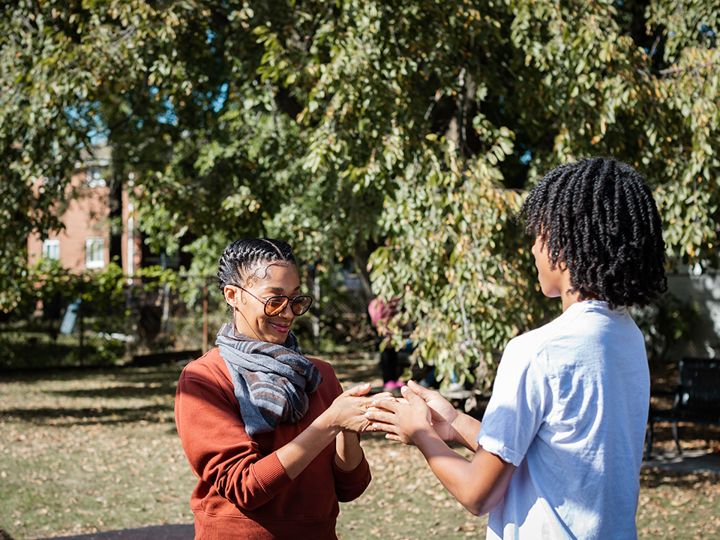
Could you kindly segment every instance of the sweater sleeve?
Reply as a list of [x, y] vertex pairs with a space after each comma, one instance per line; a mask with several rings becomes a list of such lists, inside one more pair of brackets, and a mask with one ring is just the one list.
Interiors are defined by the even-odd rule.
[[[348, 502], [356, 499], [363, 493], [370, 483], [371, 479], [371, 474], [369, 465], [363, 452], [362, 462], [352, 471], [345, 471], [338, 467], [333, 458], [333, 474], [335, 481], [335, 492], [340, 502]], [[343, 391], [342, 387], [333, 370], [327, 375], [323, 373], [324, 377], [331, 376], [334, 381], [336, 397], [340, 395]], [[360, 433], [357, 438], [360, 439]]]
[[357, 499], [365, 490], [368, 486], [371, 480], [371, 474], [369, 465], [364, 455], [361, 462], [353, 471], [344, 471], [337, 466], [333, 459], [333, 472], [335, 480], [335, 491], [340, 502], [348, 502]]
[[175, 408], [177, 428], [187, 457], [195, 475], [205, 483], [213, 486], [221, 496], [242, 509], [254, 510], [266, 503], [291, 482], [275, 452], [265, 456], [260, 453], [258, 445], [246, 432], [242, 422], [212, 370], [191, 364], [181, 374], [177, 389]]

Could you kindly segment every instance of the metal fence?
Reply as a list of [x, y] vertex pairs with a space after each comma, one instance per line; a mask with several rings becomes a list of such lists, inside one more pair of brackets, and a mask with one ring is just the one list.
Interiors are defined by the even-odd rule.
[[[154, 283], [145, 279], [126, 278], [121, 293], [115, 292], [115, 302], [101, 306], [57, 295], [0, 319], [0, 368], [12, 368], [97, 365], [132, 362], [141, 365], [196, 357], [214, 346], [215, 335], [222, 324], [231, 320], [231, 314], [213, 276], [184, 275], [172, 283]], [[376, 339], [368, 320], [366, 300], [351, 275], [341, 279], [341, 286], [324, 291], [318, 286], [311, 287], [317, 298], [308, 314], [297, 319], [293, 328], [304, 350], [315, 351], [322, 349], [369, 350], [376, 348]]]
[[[222, 324], [232, 319], [214, 276], [183, 275], [171, 284], [154, 283], [145, 279], [125, 279], [114, 304], [101, 306], [57, 295], [49, 300], [32, 303], [8, 316], [0, 314], [0, 369], [111, 364], [120, 362], [142, 364], [196, 357], [214, 346], [215, 335]], [[720, 355], [720, 273], [695, 276], [690, 274], [668, 274], [669, 296], [675, 302], [667, 312], [677, 319], [664, 327], [658, 322], [657, 308], [646, 329], [640, 316], [635, 317], [648, 338], [649, 354], [654, 346], [666, 361], [686, 356], [713, 357]], [[339, 350], [369, 352], [377, 350], [378, 338], [368, 321], [366, 300], [355, 275], [348, 274], [337, 277], [324, 286], [308, 283], [306, 287], [316, 299], [308, 314], [298, 318], [293, 328], [304, 351], [310, 352]], [[683, 336], [672, 335], [684, 322], [686, 327]]]

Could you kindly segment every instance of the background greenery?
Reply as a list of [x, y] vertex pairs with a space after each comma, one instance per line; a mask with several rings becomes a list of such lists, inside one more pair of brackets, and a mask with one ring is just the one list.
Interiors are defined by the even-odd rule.
[[[25, 273], [26, 235], [59, 229], [58, 213], [73, 194], [69, 181], [78, 164], [91, 162], [94, 144], [111, 147], [111, 199], [116, 202], [132, 171], [139, 222], [153, 247], [190, 251], [195, 273], [210, 274], [222, 247], [237, 237], [267, 235], [289, 239], [300, 258], [324, 274], [340, 264], [363, 272], [366, 293], [403, 297], [404, 317], [414, 322], [418, 356], [435, 362], [440, 372], [490, 384], [498, 353], [510, 337], [554, 314], [539, 297], [526, 239], [509, 218], [520, 206], [523, 191], [554, 165], [591, 155], [610, 155], [635, 165], [652, 184], [663, 216], [668, 253], [674, 263], [718, 266], [719, 55], [716, 45], [720, 4], [717, 0], [572, 1], [528, 0], [261, 0], [180, 0], [172, 2], [133, 0], [23, 0], [0, 3], [0, 268], [0, 304], [5, 312], [16, 307]], [[120, 232], [114, 228], [111, 252]]]
[[[111, 366], [139, 362], [144, 366], [148, 362], [160, 363], [199, 356], [203, 347], [213, 348], [218, 328], [231, 317], [214, 275], [200, 275], [152, 267], [139, 269], [130, 279], [115, 262], [103, 268], [70, 273], [58, 262], [43, 258], [29, 269], [18, 291], [16, 307], [9, 313], [0, 313], [0, 373], [24, 369], [90, 366]], [[369, 323], [366, 298], [358, 289], [358, 276], [346, 272], [338, 265], [335, 271], [321, 274], [310, 280], [307, 270], [304, 282], [309, 282], [314, 301], [309, 313], [296, 320], [293, 329], [305, 353], [338, 351], [376, 353], [380, 339]]]

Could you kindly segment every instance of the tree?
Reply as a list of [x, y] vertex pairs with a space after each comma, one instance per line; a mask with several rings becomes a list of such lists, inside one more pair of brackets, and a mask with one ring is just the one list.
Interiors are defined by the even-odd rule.
[[[550, 312], [539, 299], [527, 240], [512, 219], [525, 189], [552, 166], [584, 156], [608, 154], [635, 165], [655, 187], [665, 224], [668, 253], [675, 261], [717, 267], [718, 148], [718, 2], [666, 0], [612, 2], [373, 0], [194, 1], [88, 0], [71, 2], [28, 0], [4, 5], [0, 31], [0, 140], [2, 225], [8, 233], [0, 274], [4, 306], [8, 306], [19, 270], [23, 234], [57, 227], [54, 210], [75, 164], [90, 150], [92, 136], [105, 138], [113, 150], [114, 178], [123, 183], [133, 171], [142, 225], [155, 245], [176, 248], [182, 235], [192, 233], [196, 268], [209, 271], [227, 241], [241, 236], [268, 235], [289, 238], [301, 258], [326, 269], [339, 260], [354, 259], [362, 272], [371, 264], [374, 293], [404, 298], [404, 316], [413, 320], [419, 355], [437, 364], [441, 374], [491, 381], [497, 353], [514, 334], [540, 323]], [[43, 194], [31, 189], [40, 177], [48, 178]]]

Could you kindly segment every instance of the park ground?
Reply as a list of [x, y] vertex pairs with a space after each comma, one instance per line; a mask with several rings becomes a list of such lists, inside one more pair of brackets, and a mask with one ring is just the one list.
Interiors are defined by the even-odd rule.
[[[193, 523], [187, 501], [196, 481], [186, 461], [174, 426], [173, 411], [175, 389], [181, 366], [58, 371], [0, 375], [0, 526], [16, 540], [64, 536], [154, 525]], [[341, 539], [381, 538], [412, 539], [431, 537], [454, 539], [484, 536], [487, 518], [476, 518], [463, 509], [435, 479], [417, 450], [371, 435], [363, 438], [363, 445], [373, 472], [373, 483], [360, 499], [342, 506], [337, 530]], [[715, 539], [720, 535], [720, 476], [709, 474], [685, 474], [643, 469], [637, 520], [640, 538]], [[361, 382], [380, 383], [379, 373], [372, 357], [329, 356], [345, 388]], [[688, 427], [683, 428], [683, 448], [720, 451], [720, 431]], [[659, 427], [657, 449], [672, 449], [669, 427]]]

